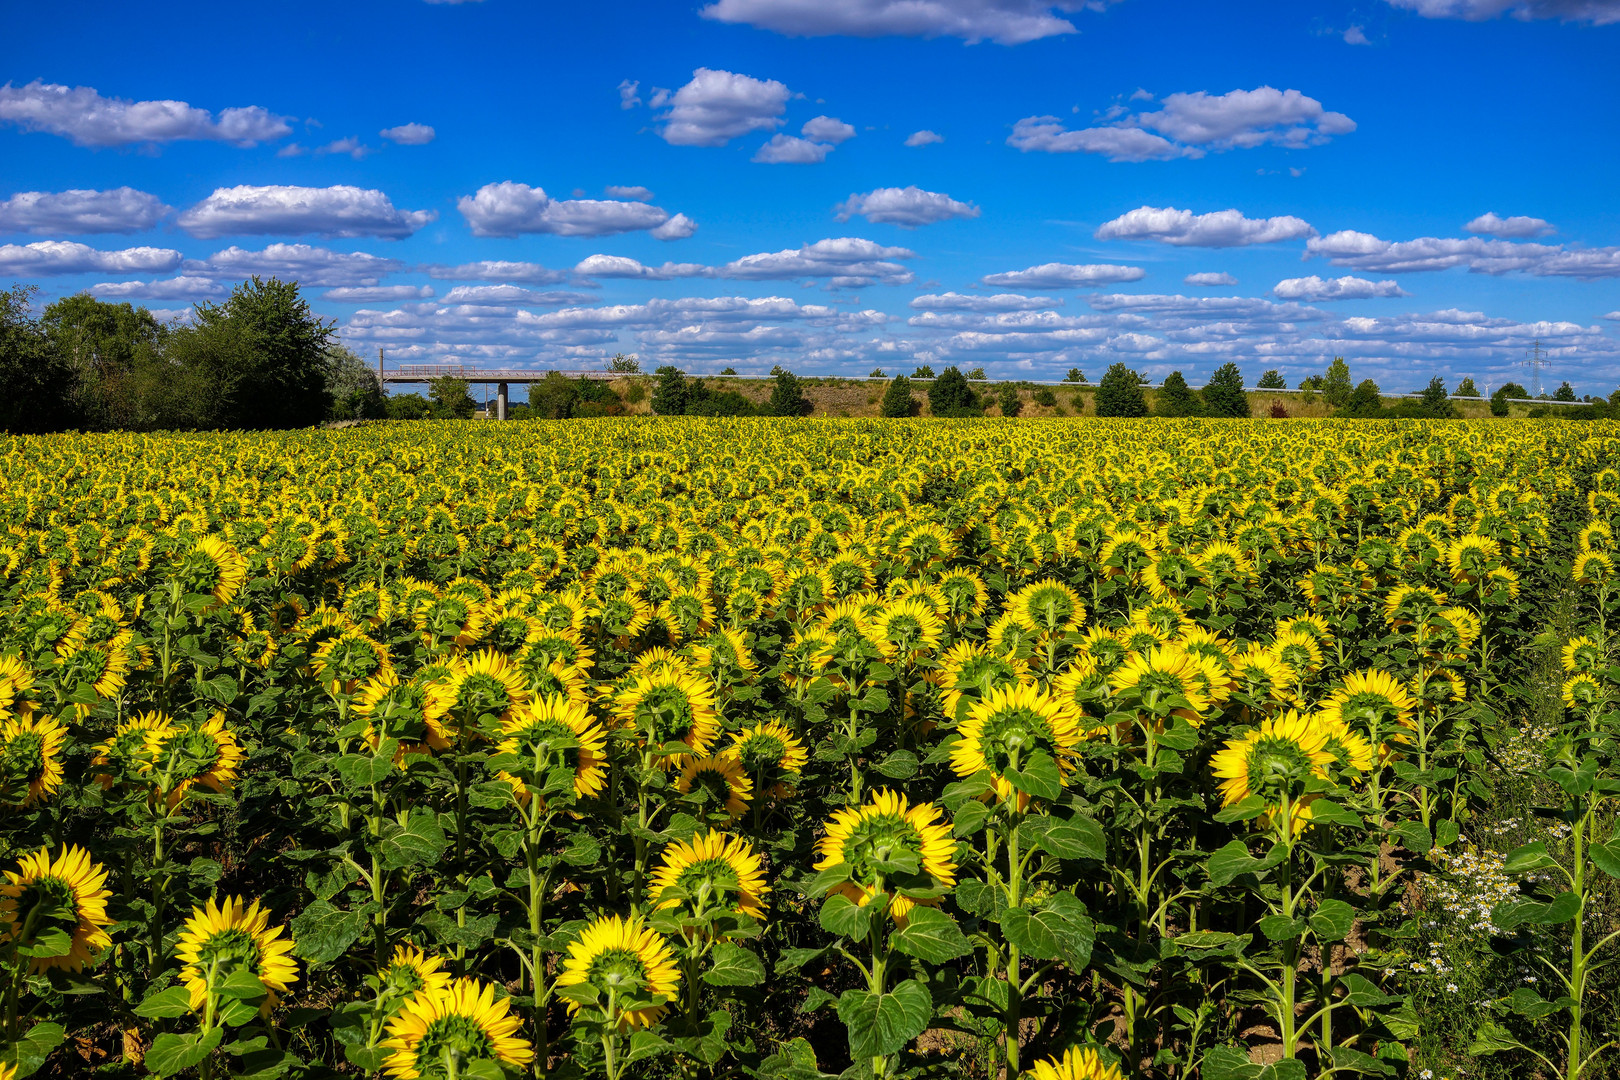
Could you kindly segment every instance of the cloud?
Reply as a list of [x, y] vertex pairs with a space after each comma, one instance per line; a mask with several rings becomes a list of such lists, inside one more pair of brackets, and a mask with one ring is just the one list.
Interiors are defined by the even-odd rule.
[[1007, 272], [985, 276], [980, 280], [986, 285], [998, 287], [1048, 289], [1082, 288], [1097, 285], [1141, 280], [1147, 273], [1138, 267], [1109, 264], [1078, 264], [1047, 263], [1020, 271]]
[[1286, 279], [1277, 283], [1272, 290], [1272, 294], [1282, 299], [1312, 302], [1355, 299], [1388, 298], [1407, 296], [1394, 280], [1375, 281], [1351, 276], [1328, 279], [1314, 276]]
[[783, 123], [781, 116], [792, 93], [786, 85], [774, 80], [761, 80], [728, 71], [698, 68], [689, 82], [674, 92], [660, 91], [652, 100], [653, 108], [666, 109], [660, 134], [671, 145], [720, 147], [732, 139], [756, 130], [773, 130]]
[[289, 235], [309, 234], [343, 238], [367, 236], [397, 239], [409, 236], [437, 218], [437, 211], [403, 211], [395, 208], [388, 196], [379, 190], [343, 185], [324, 188], [244, 185], [220, 189], [179, 216], [177, 224], [195, 237], [210, 238], [232, 235], [270, 234]]
[[973, 44], [987, 39], [1003, 45], [1015, 45], [1053, 36], [1077, 33], [1075, 25], [1061, 15], [1106, 6], [1094, 0], [718, 0], [699, 10], [702, 17], [724, 22], [746, 24], [792, 36], [843, 35], [861, 37], [898, 36], [931, 38], [952, 36]]
[[1317, 231], [1300, 218], [1289, 216], [1249, 219], [1236, 209], [1197, 214], [1187, 210], [1143, 206], [1101, 225], [1094, 234], [1098, 240], [1157, 240], [1171, 245], [1224, 248], [1276, 242], [1316, 236]]
[[1607, 320], [1610, 320], [1620, 322], [1620, 310], [1616, 310], [1616, 311], [1608, 313], [1602, 317]]
[[833, 287], [860, 287], [876, 284], [903, 284], [913, 279], [912, 273], [893, 259], [911, 259], [915, 253], [905, 248], [883, 246], [869, 240], [848, 237], [826, 239], [794, 249], [749, 255], [731, 262], [717, 270], [718, 276], [748, 280], [826, 278]]
[[143, 282], [99, 283], [90, 287], [89, 292], [99, 298], [109, 300], [203, 300], [224, 295], [226, 289], [218, 282], [206, 277], [182, 275], [171, 279]]
[[956, 200], [945, 194], [927, 191], [913, 185], [903, 188], [880, 188], [864, 194], [853, 194], [836, 208], [839, 221], [846, 221], [855, 216], [865, 217], [869, 222], [895, 224], [905, 229], [957, 218], [978, 218], [981, 212], [977, 206]]
[[212, 113], [184, 102], [169, 100], [136, 101], [103, 97], [91, 87], [69, 87], [36, 80], [18, 88], [8, 82], [0, 87], [0, 122], [13, 123], [25, 131], [42, 131], [71, 139], [76, 145], [98, 147], [191, 140], [222, 141], [245, 147], [284, 136], [292, 130], [286, 119], [257, 106], [222, 109], [217, 118]]
[[431, 299], [435, 296], [435, 290], [430, 286], [397, 285], [393, 286], [378, 286], [340, 287], [327, 289], [322, 295], [322, 299], [337, 302], [360, 303], [390, 302]]
[[1423, 17], [1484, 21], [1508, 14], [1519, 20], [1554, 19], [1569, 22], [1585, 22], [1597, 25], [1609, 25], [1620, 21], [1620, 4], [1613, 0], [1387, 0], [1392, 6], [1410, 10]]
[[620, 106], [622, 110], [629, 110], [642, 105], [642, 100], [638, 93], [640, 82], [626, 79], [621, 81], [617, 88], [620, 96]]
[[413, 122], [402, 125], [384, 129], [379, 132], [381, 137], [398, 144], [415, 146], [429, 144], [436, 138], [436, 130], [431, 126]]
[[554, 284], [568, 280], [568, 272], [546, 268], [538, 263], [500, 260], [483, 260], [454, 266], [430, 265], [423, 268], [431, 277], [441, 280], [465, 280], [543, 284]]
[[644, 280], [668, 280], [676, 278], [714, 276], [712, 269], [701, 264], [665, 262], [661, 267], [647, 266], [630, 257], [594, 254], [579, 262], [574, 268], [574, 274], [589, 278], [637, 279]]
[[688, 238], [694, 234], [698, 227], [697, 223], [683, 213], [676, 213], [662, 224], [652, 229], [650, 233], [654, 238], [663, 241], [669, 241]]
[[1464, 227], [1466, 232], [1489, 235], [1504, 239], [1529, 239], [1544, 236], [1556, 231], [1547, 221], [1534, 217], [1522, 216], [1500, 217], [1491, 211], [1468, 222]]
[[513, 237], [527, 233], [594, 237], [656, 228], [672, 220], [668, 211], [641, 202], [614, 200], [553, 200], [543, 189], [514, 181], [486, 184], [475, 195], [458, 198], [457, 206], [476, 237]]
[[911, 148], [916, 148], [945, 141], [945, 137], [927, 129], [915, 131], [905, 139], [904, 146]]
[[1006, 143], [1023, 151], [1099, 153], [1114, 161], [1164, 160], [1271, 144], [1293, 149], [1324, 144], [1334, 136], [1353, 132], [1357, 125], [1346, 115], [1326, 110], [1317, 100], [1292, 89], [1281, 91], [1264, 85], [1254, 90], [1234, 90], [1220, 96], [1201, 91], [1167, 95], [1158, 111], [1129, 113], [1122, 108], [1110, 112], [1111, 123], [1070, 131], [1054, 116], [1029, 116], [1017, 122]]
[[276, 156], [280, 158], [294, 158], [308, 156], [322, 157], [332, 155], [348, 156], [357, 161], [374, 152], [374, 149], [362, 143], [356, 135], [341, 138], [311, 149], [296, 142], [285, 145], [278, 150]]
[[155, 196], [126, 186], [106, 191], [74, 189], [56, 193], [21, 192], [0, 203], [0, 232], [65, 233], [69, 234], [130, 233], [151, 229], [171, 209]]
[[204, 260], [187, 260], [183, 266], [187, 274], [225, 278], [242, 279], [255, 275], [296, 281], [305, 286], [375, 286], [383, 276], [404, 268], [399, 261], [362, 252], [341, 253], [301, 243], [274, 243], [257, 252], [234, 246], [215, 253]]
[[855, 137], [857, 133], [855, 127], [835, 117], [820, 115], [806, 122], [801, 129], [801, 136], [818, 141], [838, 145]]
[[1352, 25], [1343, 32], [1342, 38], [1345, 43], [1352, 45], [1367, 45], [1371, 44], [1364, 31], [1363, 27], [1359, 25]]
[[494, 306], [557, 307], [588, 302], [592, 298], [585, 294], [572, 292], [539, 292], [522, 288], [516, 285], [502, 284], [498, 285], [457, 286], [447, 293], [442, 302], [446, 304], [464, 304]]
[[1199, 272], [1188, 274], [1184, 279], [1184, 284], [1203, 287], [1221, 287], [1234, 286], [1239, 283], [1234, 276], [1226, 272]]
[[632, 200], [645, 202], [653, 200], [654, 194], [650, 189], [643, 186], [628, 186], [610, 185], [605, 190], [607, 194], [615, 198]]
[[821, 163], [834, 148], [831, 144], [819, 143], [806, 139], [778, 133], [760, 147], [752, 159], [754, 162], [770, 164], [810, 164]]
[[53, 240], [20, 245], [0, 244], [0, 276], [26, 277], [86, 273], [91, 272], [125, 274], [158, 273], [172, 271], [181, 265], [182, 256], [178, 251], [152, 247], [141, 247], [108, 251], [94, 249], [76, 242]]
[[1521, 243], [1477, 237], [1461, 238], [1423, 237], [1408, 241], [1391, 242], [1363, 232], [1344, 230], [1306, 241], [1306, 255], [1327, 258], [1332, 265], [1373, 272], [1396, 273], [1443, 270], [1463, 266], [1472, 272], [1496, 275], [1517, 272], [1544, 277], [1572, 277], [1586, 279], [1620, 277], [1620, 247], [1584, 248], [1534, 243]]
[[1005, 312], [1044, 309], [1064, 303], [1060, 298], [1046, 297], [1033, 297], [1010, 293], [1003, 293], [991, 295], [969, 295], [950, 292], [942, 294], [919, 295], [910, 302], [911, 308], [938, 311]]

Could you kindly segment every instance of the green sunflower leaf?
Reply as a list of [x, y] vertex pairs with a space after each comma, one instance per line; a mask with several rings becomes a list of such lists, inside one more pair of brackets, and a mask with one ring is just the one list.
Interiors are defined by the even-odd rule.
[[176, 1035], [167, 1033], [157, 1035], [145, 1056], [144, 1063], [146, 1068], [156, 1076], [167, 1077], [200, 1064], [221, 1042], [224, 1034], [224, 1027], [214, 1027], [205, 1034]]
[[915, 907], [907, 915], [907, 925], [895, 933], [891, 940], [895, 949], [928, 963], [938, 964], [971, 953], [973, 948], [956, 923], [949, 915], [930, 907]]
[[842, 895], [833, 895], [824, 902], [819, 913], [819, 924], [828, 932], [855, 940], [864, 940], [870, 932], [871, 908], [857, 905]]
[[175, 986], [147, 998], [132, 1010], [139, 1016], [150, 1019], [171, 1018], [180, 1016], [190, 1011], [190, 993], [184, 986]]
[[850, 1054], [857, 1062], [896, 1053], [927, 1029], [933, 1014], [933, 1001], [926, 987], [915, 980], [906, 980], [882, 995], [860, 990], [845, 991], [839, 998], [838, 1013], [848, 1032]]
[[345, 954], [364, 931], [364, 920], [359, 912], [344, 911], [324, 899], [317, 899], [305, 908], [290, 924], [296, 946], [295, 953], [313, 967], [328, 964]]
[[1008, 768], [1003, 775], [1016, 789], [1034, 797], [1055, 801], [1062, 794], [1062, 779], [1058, 766], [1051, 756], [1043, 750], [1036, 750], [1021, 769]]
[[702, 977], [704, 982], [716, 986], [755, 986], [764, 982], [766, 975], [763, 963], [754, 952], [729, 942], [722, 942], [716, 945], [710, 957], [712, 967]]

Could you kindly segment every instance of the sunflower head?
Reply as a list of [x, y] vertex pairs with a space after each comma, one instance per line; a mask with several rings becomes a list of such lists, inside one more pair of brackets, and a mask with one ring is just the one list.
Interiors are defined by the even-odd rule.
[[701, 758], [686, 755], [676, 786], [680, 793], [697, 799], [702, 805], [701, 811], [704, 817], [717, 824], [731, 825], [746, 813], [754, 795], [753, 784], [735, 754], [728, 752], [715, 756]]
[[148, 759], [142, 763], [145, 777], [172, 811], [193, 788], [201, 787], [220, 794], [229, 790], [237, 775], [236, 770], [244, 755], [234, 732], [226, 726], [223, 713], [215, 713], [202, 724], [178, 724], [148, 733]]
[[709, 832], [685, 841], [673, 842], [662, 854], [660, 863], [652, 876], [649, 893], [659, 908], [674, 910], [694, 918], [731, 911], [762, 921], [765, 916], [762, 899], [771, 891], [765, 881], [763, 862], [747, 840], [718, 832]]
[[95, 756], [91, 763], [95, 779], [104, 790], [116, 784], [145, 774], [162, 739], [172, 732], [173, 721], [166, 714], [159, 712], [146, 712], [120, 723], [111, 738], [95, 747]]
[[1335, 706], [1345, 722], [1355, 728], [1371, 732], [1388, 732], [1396, 726], [1410, 726], [1417, 703], [1399, 679], [1377, 669], [1367, 669], [1348, 676], [1329, 698], [1329, 703]]
[[[594, 1000], [598, 1007], [610, 1012], [609, 1022], [616, 1020], [620, 1029], [649, 1026], [662, 1017], [667, 1007], [664, 1002], [677, 995], [681, 977], [672, 951], [663, 936], [652, 930], [640, 916], [603, 916], [590, 923], [568, 947], [568, 955], [554, 984], [565, 993], [570, 1014], [578, 1014], [584, 1000]], [[625, 997], [634, 1003], [628, 1009], [617, 1003]]]
[[[0, 886], [0, 918], [7, 941], [36, 950], [30, 961], [30, 970], [36, 973], [53, 968], [78, 971], [111, 943], [106, 929], [112, 922], [105, 907], [112, 892], [106, 888], [107, 872], [83, 849], [75, 846], [64, 849], [53, 859], [48, 848], [21, 857], [17, 870], [5, 872], [6, 885]], [[50, 949], [50, 955], [42, 955], [42, 935], [55, 930], [68, 937], [66, 950]]]
[[1075, 1047], [1068, 1050], [1061, 1056], [1038, 1061], [1034, 1064], [1029, 1072], [1023, 1074], [1022, 1080], [1126, 1080], [1118, 1065], [1104, 1062], [1095, 1049]]
[[[606, 780], [606, 736], [584, 705], [560, 695], [551, 695], [520, 709], [503, 724], [497, 755], [512, 755], [518, 762], [499, 773], [524, 800], [554, 783], [570, 783], [575, 799], [591, 798], [601, 792]], [[563, 775], [557, 778], [552, 774], [559, 769]]]
[[1605, 684], [1590, 672], [1579, 672], [1565, 681], [1562, 688], [1562, 700], [1569, 709], [1589, 709], [1602, 703], [1608, 696]]
[[1572, 639], [1561, 650], [1561, 661], [1564, 671], [1569, 674], [1595, 671], [1606, 664], [1606, 651], [1602, 645], [1583, 634]]
[[382, 1047], [392, 1052], [385, 1063], [386, 1073], [395, 1080], [439, 1080], [468, 1074], [470, 1064], [487, 1061], [503, 1067], [522, 1067], [535, 1060], [532, 1045], [518, 1034], [522, 1021], [510, 1013], [509, 998], [495, 999], [495, 986], [464, 977], [435, 988], [425, 987], [414, 994], [388, 1024]]
[[1049, 579], [1028, 585], [1007, 598], [1006, 608], [1020, 625], [1041, 639], [1059, 638], [1080, 626], [1086, 616], [1086, 609], [1078, 594], [1069, 586], [1061, 582]]
[[509, 719], [513, 711], [529, 702], [529, 693], [521, 673], [508, 657], [491, 649], [465, 657], [460, 657], [452, 664], [446, 686], [449, 703], [448, 715], [463, 729], [475, 729], [487, 724], [497, 725]]
[[1325, 767], [1334, 760], [1327, 748], [1329, 733], [1309, 716], [1290, 710], [1281, 716], [1268, 718], [1236, 739], [1229, 741], [1211, 760], [1213, 774], [1222, 781], [1223, 805], [1231, 806], [1253, 795], [1262, 796], [1270, 806], [1298, 805], [1306, 794], [1306, 786], [1314, 778], [1326, 778]]
[[189, 991], [192, 1009], [201, 1009], [217, 986], [235, 972], [244, 972], [260, 980], [267, 994], [259, 1009], [265, 1015], [298, 978], [296, 963], [291, 955], [296, 945], [283, 926], [269, 926], [269, 915], [257, 901], [250, 903], [239, 897], [223, 899], [210, 898], [204, 906], [196, 907], [182, 929], [175, 956], [185, 964], [180, 978]]
[[60, 787], [63, 778], [62, 757], [67, 741], [67, 728], [54, 718], [30, 712], [20, 713], [0, 723], [0, 804], [16, 807], [29, 807], [45, 800]]
[[677, 667], [656, 666], [636, 673], [630, 685], [614, 697], [615, 714], [622, 725], [635, 728], [644, 744], [656, 750], [677, 742], [684, 744], [690, 752], [661, 755], [658, 764], [667, 770], [679, 767], [686, 757], [707, 755], [720, 731], [714, 696], [706, 681]]
[[781, 800], [791, 796], [801, 771], [808, 760], [808, 753], [802, 741], [783, 725], [774, 721], [766, 721], [734, 735], [728, 754], [737, 759], [743, 771], [754, 783], [756, 797]]
[[950, 888], [955, 884], [954, 842], [949, 824], [941, 821], [942, 813], [929, 802], [912, 806], [904, 795], [886, 790], [875, 792], [868, 803], [835, 811], [819, 844], [818, 871], [842, 865], [849, 868], [849, 877], [831, 890], [864, 907], [881, 894], [889, 899], [889, 914], [900, 923], [917, 901], [890, 891], [897, 884], [918, 883]]
[[994, 797], [1004, 800], [1014, 798], [1020, 811], [1028, 806], [1031, 796], [1007, 777], [1010, 770], [1026, 768], [1037, 753], [1045, 754], [1057, 764], [1061, 784], [1073, 768], [1076, 748], [1081, 740], [1078, 709], [1064, 700], [1028, 684], [995, 689], [969, 706], [969, 716], [958, 728], [959, 739], [952, 754], [952, 767], [959, 777], [968, 778], [985, 771], [994, 783]]
[[395, 949], [382, 978], [386, 992], [406, 999], [422, 991], [437, 992], [450, 984], [450, 974], [443, 970], [445, 960], [436, 956], [430, 956], [422, 950], [411, 945], [399, 945]]
[[368, 721], [362, 740], [375, 752], [386, 738], [400, 743], [395, 762], [404, 767], [408, 755], [448, 749], [454, 736], [445, 724], [451, 701], [448, 685], [416, 679], [402, 683], [392, 669], [369, 680], [359, 688], [350, 707], [354, 714]]
[[1160, 721], [1172, 715], [1180, 716], [1196, 725], [1210, 706], [1210, 699], [1204, 688], [1204, 671], [1192, 656], [1173, 644], [1135, 654], [1112, 674], [1110, 681], [1116, 693], [1125, 701]]

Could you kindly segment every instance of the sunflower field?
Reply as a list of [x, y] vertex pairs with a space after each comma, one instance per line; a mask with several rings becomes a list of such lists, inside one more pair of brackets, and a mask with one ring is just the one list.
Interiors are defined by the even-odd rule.
[[501, 424], [427, 422], [283, 433], [0, 437], [0, 1077], [752, 1078], [1301, 1080], [1310, 1076], [1598, 1078], [1620, 1076], [1620, 703], [1616, 645], [1620, 424], [1536, 422], [717, 421], [669, 418]]

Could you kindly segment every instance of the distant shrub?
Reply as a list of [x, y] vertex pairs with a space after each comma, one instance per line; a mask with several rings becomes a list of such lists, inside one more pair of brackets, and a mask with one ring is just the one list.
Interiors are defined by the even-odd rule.
[[1055, 393], [1049, 388], [1043, 387], [1035, 392], [1033, 399], [1034, 403], [1043, 407], [1054, 407], [1057, 403], [1057, 399]]
[[1290, 414], [1281, 402], [1274, 402], [1270, 407], [1269, 416], [1274, 419], [1280, 419], [1289, 418]]

